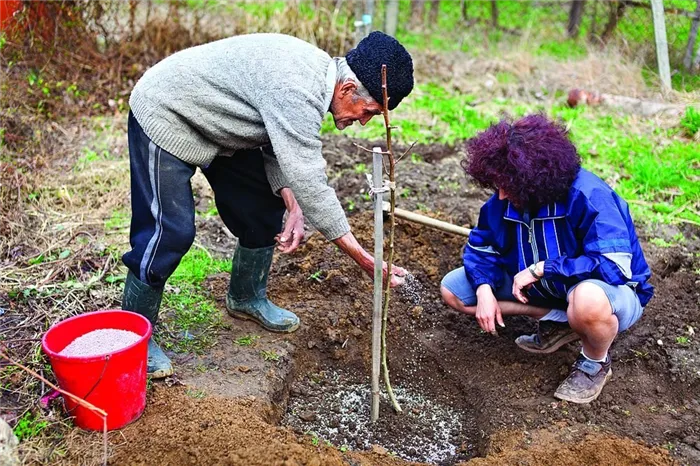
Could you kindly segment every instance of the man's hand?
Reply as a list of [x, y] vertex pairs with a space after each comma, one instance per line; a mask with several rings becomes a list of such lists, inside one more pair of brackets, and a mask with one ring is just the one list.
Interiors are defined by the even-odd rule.
[[279, 245], [278, 248], [282, 253], [290, 253], [297, 249], [304, 236], [304, 215], [295, 198], [290, 188], [281, 188], [280, 194], [285, 203], [288, 213], [282, 233], [275, 236], [275, 239]]
[[[392, 274], [390, 283], [390, 287], [393, 288], [397, 286], [403, 285], [408, 274], [407, 270], [401, 267], [392, 264]], [[386, 281], [387, 268], [387, 264], [385, 261], [383, 264], [383, 277]], [[371, 277], [374, 273], [374, 264], [372, 264]]]
[[[365, 251], [357, 241], [351, 231], [341, 237], [334, 240], [333, 241], [340, 249], [354, 260], [370, 277], [374, 277], [374, 257]], [[405, 277], [408, 273], [406, 270], [393, 264], [392, 269], [392, 274], [390, 282], [390, 287], [395, 287], [401, 285], [405, 282]], [[383, 263], [383, 276], [386, 280], [387, 264]]]
[[496, 299], [490, 286], [485, 284], [478, 287], [477, 292], [477, 308], [475, 316], [479, 325], [484, 331], [496, 336], [498, 335], [495, 327], [496, 321], [500, 327], [505, 327], [500, 307]]
[[[528, 289], [536, 282], [540, 279], [534, 277], [527, 267], [514, 276], [512, 294], [517, 300], [525, 304], [528, 304], [528, 298], [523, 291]], [[544, 263], [541, 261], [536, 264], [535, 272], [540, 278], [544, 275], [543, 269]]]

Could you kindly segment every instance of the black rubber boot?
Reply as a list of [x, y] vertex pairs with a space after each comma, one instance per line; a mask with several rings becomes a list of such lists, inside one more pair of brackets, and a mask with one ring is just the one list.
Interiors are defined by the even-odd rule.
[[[151, 323], [154, 331], [162, 298], [163, 289], [154, 288], [142, 282], [129, 270], [126, 280], [122, 304], [122, 309], [134, 312], [142, 315], [148, 319]], [[171, 361], [158, 345], [152, 336], [148, 343], [148, 356], [147, 369], [148, 375], [154, 378], [163, 378], [172, 375], [174, 371]]]
[[238, 245], [233, 259], [230, 285], [226, 300], [227, 310], [231, 316], [244, 319], [254, 320], [268, 330], [276, 332], [294, 332], [299, 326], [299, 318], [293, 313], [275, 305], [267, 299], [267, 285], [269, 272], [273, 256], [274, 246], [256, 249], [248, 249]]

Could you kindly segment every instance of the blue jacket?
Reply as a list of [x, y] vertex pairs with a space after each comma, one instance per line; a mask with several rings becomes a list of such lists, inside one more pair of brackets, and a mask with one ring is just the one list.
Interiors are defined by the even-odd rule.
[[574, 285], [586, 279], [598, 279], [612, 285], [628, 285], [634, 288], [643, 307], [647, 304], [653, 295], [653, 288], [648, 282], [651, 272], [642, 252], [626, 202], [601, 179], [587, 170], [581, 169], [573, 183], [566, 200], [545, 205], [534, 215], [524, 217], [506, 200], [499, 200], [497, 193], [489, 199], [481, 209], [477, 227], [472, 230], [464, 250], [463, 259], [466, 275], [474, 290], [481, 284], [488, 284], [494, 288], [502, 285], [504, 269], [511, 277], [534, 263], [544, 260], [544, 277], [529, 290], [529, 296], [546, 299], [566, 299], [568, 290]]

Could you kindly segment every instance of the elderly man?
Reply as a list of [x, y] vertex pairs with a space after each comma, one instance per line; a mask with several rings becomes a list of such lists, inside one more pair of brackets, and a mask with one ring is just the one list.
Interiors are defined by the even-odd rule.
[[[254, 320], [270, 331], [291, 332], [299, 327], [299, 317], [267, 300], [267, 279], [276, 243], [283, 252], [293, 252], [303, 238], [304, 215], [329, 240], [333, 242], [371, 276], [375, 260], [357, 243], [333, 189], [328, 186], [319, 132], [325, 112], [331, 112], [337, 128], [342, 130], [357, 121], [363, 125], [382, 112], [381, 65], [387, 64], [389, 109], [394, 109], [413, 89], [413, 65], [409, 53], [394, 38], [374, 31], [345, 56], [333, 58], [314, 46], [296, 38], [277, 34], [258, 34], [238, 36], [183, 50], [161, 61], [145, 73], [131, 93], [128, 129], [132, 193], [131, 250], [122, 257], [128, 269], [122, 308], [140, 313], [155, 324], [165, 283], [191, 245], [195, 237], [194, 206], [190, 180], [199, 166], [214, 190], [216, 205], [225, 225], [240, 239], [233, 257], [231, 280], [225, 303], [230, 314], [235, 317]], [[148, 372], [153, 377], [164, 377], [173, 373], [172, 363], [152, 339], [149, 343]], [[406, 271], [395, 266], [391, 286], [401, 284]], [[289, 214], [282, 231], [285, 208]]]

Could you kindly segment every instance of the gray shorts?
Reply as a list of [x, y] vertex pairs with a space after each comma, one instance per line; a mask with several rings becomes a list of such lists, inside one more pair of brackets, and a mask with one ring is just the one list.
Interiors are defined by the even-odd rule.
[[[623, 332], [639, 320], [644, 310], [635, 291], [630, 287], [626, 285], [613, 286], [597, 279], [589, 279], [579, 283], [589, 282], [596, 285], [603, 289], [611, 305], [614, 315], [618, 318], [619, 326], [619, 332]], [[466, 306], [475, 306], [477, 301], [475, 292], [467, 279], [464, 268], [460, 267], [448, 273], [443, 279], [441, 284], [459, 299]], [[512, 277], [504, 273], [504, 280], [502, 286], [495, 290], [495, 297], [500, 301], [517, 301], [512, 294]], [[567, 320], [566, 311], [556, 308], [562, 304], [552, 302], [552, 311], [544, 319], [563, 322]], [[575, 285], [569, 290], [569, 294], [575, 289]]]

